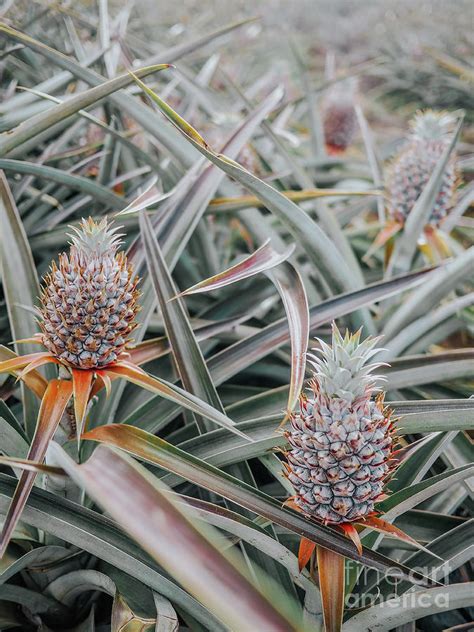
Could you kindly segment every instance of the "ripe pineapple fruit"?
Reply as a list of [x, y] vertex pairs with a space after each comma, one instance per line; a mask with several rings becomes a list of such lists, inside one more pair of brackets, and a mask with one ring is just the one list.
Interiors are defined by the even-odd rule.
[[105, 218], [98, 223], [90, 218], [83, 221], [79, 229], [73, 228], [75, 234], [71, 235], [70, 254], [62, 253], [59, 258], [59, 266], [53, 262], [50, 271], [43, 279], [39, 323], [43, 333], [42, 342], [55, 358], [71, 367], [81, 369], [101, 368], [117, 361], [129, 341], [129, 336], [136, 326], [135, 319], [138, 308], [137, 301], [138, 296], [137, 279], [123, 252], [116, 252], [121, 243], [117, 228], [110, 228]]
[[336, 83], [329, 89], [322, 103], [322, 120], [327, 151], [331, 154], [338, 154], [344, 152], [351, 144], [354, 140], [355, 135], [357, 131], [357, 116], [354, 108], [355, 102], [356, 84], [352, 78], [347, 80]]
[[[387, 191], [389, 202], [389, 212], [392, 219], [399, 224], [403, 225], [413, 207], [426, 185], [440, 157], [451, 140], [451, 134], [455, 120], [453, 116], [447, 112], [438, 112], [431, 110], [426, 110], [417, 113], [411, 123], [411, 133], [407, 141], [390, 165], [387, 181]], [[427, 225], [437, 228], [448, 214], [453, 205], [457, 188], [459, 183], [459, 173], [457, 156], [453, 153], [446, 167], [443, 177], [443, 182], [428, 220]]]
[[341, 524], [360, 520], [374, 512], [374, 503], [381, 498], [385, 480], [391, 469], [389, 463], [392, 454], [391, 411], [384, 408], [383, 395], [373, 396], [380, 379], [372, 373], [380, 364], [367, 362], [379, 351], [375, 347], [379, 339], [368, 338], [360, 343], [360, 332], [342, 337], [337, 327], [333, 324], [331, 347], [320, 340], [320, 356], [311, 356], [311, 363], [315, 370], [310, 386], [311, 392], [309, 396], [302, 395], [300, 399], [300, 411], [291, 415], [291, 428], [285, 435], [291, 447], [288, 453], [287, 476], [297, 492], [292, 502], [305, 514], [329, 524]]

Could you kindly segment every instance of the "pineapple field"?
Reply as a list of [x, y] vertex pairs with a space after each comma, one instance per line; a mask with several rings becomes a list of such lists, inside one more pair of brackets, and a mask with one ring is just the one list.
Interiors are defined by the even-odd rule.
[[199, 2], [3, 0], [0, 10], [0, 630], [32, 632], [462, 632], [474, 629], [474, 586], [472, 574], [474, 465], [474, 60], [472, 5], [466, 1], [257, 0], [253, 3], [208, 0]]

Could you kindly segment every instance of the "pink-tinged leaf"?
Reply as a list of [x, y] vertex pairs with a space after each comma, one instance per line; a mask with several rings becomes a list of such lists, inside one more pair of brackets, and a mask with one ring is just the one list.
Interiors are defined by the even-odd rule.
[[144, 468], [122, 453], [100, 446], [86, 463], [78, 465], [54, 442], [52, 447], [57, 461], [80, 486], [84, 488], [91, 497], [173, 577], [222, 621], [231, 630], [264, 630], [268, 632], [289, 632], [298, 630], [298, 625], [288, 620], [258, 591], [234, 564], [210, 543], [215, 533], [201, 524], [199, 531], [166, 492], [166, 488]]
[[[51, 440], [65, 410], [72, 393], [72, 382], [63, 380], [50, 380], [41, 404], [34, 436], [26, 460], [42, 462], [44, 458], [48, 445]], [[12, 534], [17, 524], [32, 488], [36, 477], [36, 472], [24, 471], [21, 475], [6, 517], [0, 539], [0, 559], [4, 554]]]
[[[24, 380], [23, 380], [27, 387], [41, 400], [47, 388], [47, 381], [38, 371], [34, 370], [25, 376]], [[15, 353], [0, 344], [0, 359], [9, 360], [18, 357]], [[12, 375], [17, 375], [18, 371], [11, 371]]]
[[318, 574], [322, 601], [325, 632], [340, 632], [342, 626], [342, 622], [344, 605], [344, 595], [345, 577], [344, 558], [330, 550], [317, 546], [317, 552]]
[[268, 495], [204, 461], [193, 456], [160, 438], [141, 429], [124, 424], [110, 424], [97, 427], [83, 435], [81, 439], [95, 441], [122, 449], [137, 457], [167, 470], [186, 480], [215, 493], [273, 522], [298, 535], [335, 550], [344, 556], [385, 572], [389, 569], [412, 582], [414, 579], [424, 585], [431, 585], [432, 581], [419, 574], [413, 575], [413, 571], [375, 551], [364, 549], [362, 557], [355, 551], [353, 546], [341, 533], [311, 521], [293, 511], [281, 507], [281, 503]]
[[391, 536], [396, 537], [431, 555], [440, 559], [439, 556], [427, 549], [397, 527], [386, 521], [376, 516], [369, 516], [360, 524], [362, 525]]
[[287, 410], [291, 412], [297, 402], [302, 389], [305, 376], [307, 350], [310, 326], [309, 307], [305, 289], [301, 278], [295, 267], [288, 262], [284, 262], [267, 274], [276, 286], [283, 302], [287, 318], [290, 335], [291, 351], [291, 374]]
[[74, 400], [74, 407], [76, 422], [76, 430], [78, 445], [80, 444], [80, 437], [83, 431], [84, 421], [91, 391], [92, 382], [94, 374], [94, 370], [80, 370], [72, 369], [72, 376]]
[[272, 247], [269, 240], [267, 241], [251, 255], [233, 266], [203, 281], [180, 293], [178, 296], [185, 296], [205, 292], [209, 292], [226, 286], [272, 268], [283, 262], [291, 255], [294, 250], [294, 246], [290, 246], [285, 252], [281, 253], [276, 252]]
[[298, 553], [298, 566], [300, 572], [305, 568], [311, 557], [316, 547], [315, 543], [305, 538], [301, 538], [300, 541]]
[[105, 373], [111, 377], [116, 376], [121, 377], [164, 398], [172, 401], [194, 412], [207, 418], [243, 438], [249, 441], [251, 440], [246, 435], [236, 428], [233, 421], [225, 415], [197, 397], [170, 383], [149, 375], [138, 367], [126, 362], [121, 362], [107, 368]]
[[351, 523], [340, 524], [341, 529], [346, 536], [350, 538], [356, 547], [359, 554], [362, 554], [363, 549], [359, 533], [356, 527]]
[[155, 174], [142, 192], [126, 207], [116, 215], [117, 217], [126, 214], [137, 212], [150, 206], [169, 196], [171, 193], [163, 193], [157, 189], [156, 184], [158, 178]]

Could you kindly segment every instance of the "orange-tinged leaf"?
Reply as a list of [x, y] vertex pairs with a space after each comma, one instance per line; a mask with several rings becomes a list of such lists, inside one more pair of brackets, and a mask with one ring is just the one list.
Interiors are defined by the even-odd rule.
[[19, 356], [0, 362], [0, 373], [8, 372], [9, 373], [17, 371], [25, 367], [32, 362], [38, 359], [43, 358], [47, 355], [51, 355], [47, 352], [39, 352], [35, 353]]
[[243, 438], [250, 441], [249, 437], [236, 428], [231, 419], [199, 398], [168, 382], [151, 376], [141, 369], [131, 363], [124, 361], [108, 367], [106, 371], [107, 375], [123, 377], [133, 383], [174, 402], [181, 405], [194, 412], [207, 418]]
[[17, 380], [22, 380], [32, 371], [44, 365], [49, 363], [53, 363], [60, 364], [58, 360], [52, 356], [49, 352], [45, 352], [43, 357], [39, 357], [35, 360], [29, 363], [24, 369], [19, 372], [17, 376]]
[[33, 337], [16, 340], [12, 344], [43, 344], [43, 339], [42, 334], [35, 334]]
[[426, 552], [435, 557], [442, 559], [437, 555], [426, 548], [397, 527], [386, 521], [376, 516], [368, 516], [362, 524], [366, 526], [382, 533], [396, 537], [406, 542], [411, 544], [415, 547]]
[[419, 249], [421, 252], [431, 265], [435, 264], [437, 259], [436, 252], [431, 241], [420, 241], [418, 244]]
[[288, 248], [283, 253], [279, 253], [274, 250], [268, 240], [259, 248], [253, 253], [235, 265], [205, 280], [204, 280], [177, 295], [183, 296], [216, 290], [274, 267], [288, 258], [294, 250], [294, 245]]
[[163, 356], [170, 352], [170, 347], [168, 339], [164, 336], [163, 337], [155, 338], [144, 341], [136, 345], [135, 347], [128, 349], [128, 350], [132, 364], [140, 365]]
[[23, 380], [27, 387], [40, 399], [43, 397], [47, 387], [48, 381], [36, 370], [29, 373]]
[[[42, 462], [44, 458], [48, 445], [60, 421], [72, 393], [72, 383], [68, 381], [55, 379], [50, 381], [47, 388], [40, 406], [36, 428], [26, 460]], [[4, 554], [12, 534], [19, 520], [37, 475], [35, 471], [23, 471], [19, 480], [8, 511], [0, 538], [0, 559]]]
[[388, 268], [395, 246], [395, 241], [394, 239], [390, 239], [386, 244], [384, 255], [384, 268]]
[[305, 538], [301, 538], [299, 546], [298, 555], [298, 564], [300, 572], [305, 568], [311, 557], [316, 547], [315, 543]]
[[76, 422], [76, 430], [78, 445], [80, 444], [80, 437], [82, 433], [84, 422], [86, 412], [94, 374], [94, 370], [80, 370], [72, 369], [72, 376], [74, 400], [74, 407]]
[[340, 632], [342, 625], [344, 602], [345, 571], [344, 564], [344, 557], [333, 552], [334, 551], [317, 546], [317, 554], [318, 572], [322, 603], [325, 628], [325, 632]]
[[299, 512], [297, 513], [302, 513], [301, 509], [297, 504], [295, 501], [295, 497], [294, 496], [285, 500], [282, 504], [283, 507], [288, 507], [295, 511]]
[[350, 538], [355, 545], [359, 554], [362, 555], [363, 550], [361, 540], [357, 528], [351, 523], [340, 524], [340, 527], [346, 536]]
[[363, 260], [366, 261], [378, 251], [382, 247], [394, 237], [403, 227], [400, 222], [392, 221], [387, 224], [378, 234], [372, 245], [369, 248], [366, 254], [364, 255]]
[[106, 396], [109, 397], [111, 392], [111, 383], [113, 378], [108, 375], [103, 371], [96, 371], [96, 374], [100, 379], [102, 383], [102, 387], [101, 385], [99, 380], [96, 380], [92, 388], [90, 395], [91, 398], [104, 387], [106, 391]]
[[[429, 246], [441, 259], [448, 258], [452, 255], [450, 248], [442, 234], [439, 230], [433, 227], [429, 226], [425, 228], [424, 233]], [[428, 253], [430, 254], [429, 260], [435, 262], [436, 260], [432, 253]], [[422, 249], [421, 245], [419, 249]]]
[[[34, 370], [25, 377], [23, 381], [32, 392], [41, 400], [47, 387], [47, 381], [38, 371]], [[0, 359], [3, 361], [14, 359], [18, 357], [17, 354], [4, 346], [0, 344]], [[11, 371], [12, 375], [17, 375], [17, 371]]]

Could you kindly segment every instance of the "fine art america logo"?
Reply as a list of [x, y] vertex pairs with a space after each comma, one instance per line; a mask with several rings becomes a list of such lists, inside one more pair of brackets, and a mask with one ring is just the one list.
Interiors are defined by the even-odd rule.
[[384, 573], [375, 569], [365, 567], [360, 568], [351, 560], [346, 560], [346, 568], [350, 575], [357, 570], [357, 581], [352, 592], [346, 597], [345, 608], [359, 610], [377, 605], [384, 608], [404, 608], [413, 609], [424, 608], [449, 609], [449, 591], [445, 590], [443, 584], [436, 590], [431, 589], [427, 593], [419, 576], [428, 577], [442, 584], [443, 578], [447, 578], [453, 569], [448, 561], [435, 568], [419, 567], [412, 567], [408, 576], [410, 581], [401, 575], [400, 568], [390, 568]]

